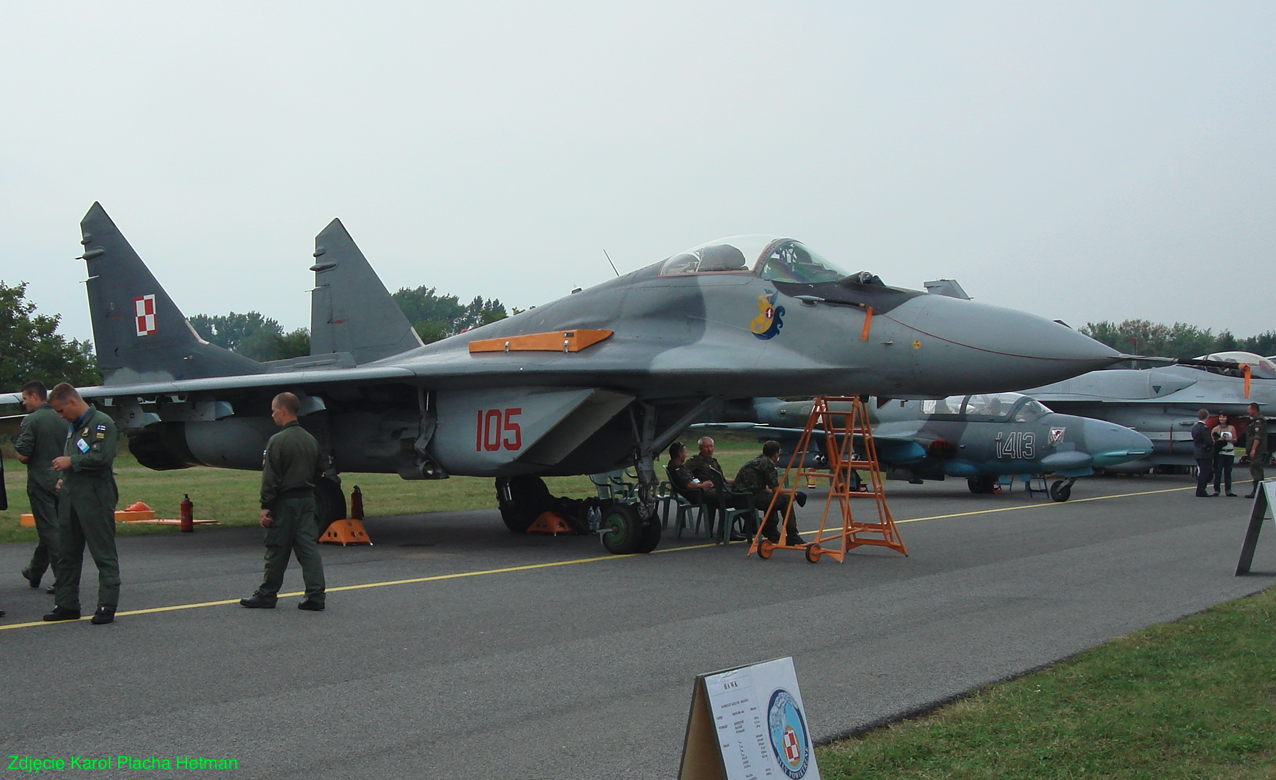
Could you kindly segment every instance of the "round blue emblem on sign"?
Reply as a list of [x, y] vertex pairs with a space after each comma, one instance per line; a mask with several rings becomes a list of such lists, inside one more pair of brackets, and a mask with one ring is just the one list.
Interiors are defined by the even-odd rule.
[[799, 780], [804, 777], [810, 764], [810, 752], [808, 735], [803, 716], [794, 697], [787, 690], [778, 689], [772, 694], [768, 707], [768, 731], [773, 754], [781, 770], [792, 780]]

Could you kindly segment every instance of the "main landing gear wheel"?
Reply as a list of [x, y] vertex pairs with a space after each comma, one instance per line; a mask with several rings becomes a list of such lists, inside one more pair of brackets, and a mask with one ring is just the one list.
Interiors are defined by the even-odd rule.
[[768, 540], [764, 539], [759, 542], [757, 550], [757, 554], [760, 560], [766, 560], [770, 558], [775, 548], [774, 544]]
[[996, 477], [991, 475], [983, 475], [967, 479], [969, 489], [972, 493], [981, 494], [992, 493], [997, 481]]
[[646, 528], [642, 533], [642, 537], [635, 551], [635, 552], [644, 554], [652, 552], [658, 545], [661, 539], [662, 533], [662, 528], [661, 524], [654, 515], [649, 521]]
[[[600, 527], [602, 542], [607, 551], [613, 554], [629, 554], [637, 552], [644, 539], [644, 531], [650, 531], [642, 528], [641, 520], [633, 507], [622, 504], [612, 504], [604, 509]], [[658, 528], [660, 524], [654, 523]]]
[[548, 489], [541, 477], [529, 476], [496, 478], [496, 491], [498, 503], [503, 522], [511, 532], [519, 534], [526, 533], [528, 529], [541, 513], [541, 507], [551, 498]]
[[318, 533], [321, 537], [333, 521], [347, 518], [346, 500], [343, 491], [335, 481], [321, 477], [315, 486], [316, 506], [316, 516]]
[[806, 547], [805, 554], [807, 561], [811, 563], [817, 563], [823, 552], [821, 548], [816, 544], [812, 543]]
[[1049, 491], [1050, 498], [1054, 501], [1059, 502], [1065, 502], [1070, 498], [1071, 482], [1067, 482], [1060, 480], [1051, 484]]

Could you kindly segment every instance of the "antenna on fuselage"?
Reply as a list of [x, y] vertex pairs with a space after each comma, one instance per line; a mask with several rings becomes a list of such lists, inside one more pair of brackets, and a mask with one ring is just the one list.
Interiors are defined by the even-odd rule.
[[609, 263], [613, 269], [614, 272], [619, 279], [620, 275], [617, 269], [606, 250], [603, 249], [605, 257], [607, 258]]

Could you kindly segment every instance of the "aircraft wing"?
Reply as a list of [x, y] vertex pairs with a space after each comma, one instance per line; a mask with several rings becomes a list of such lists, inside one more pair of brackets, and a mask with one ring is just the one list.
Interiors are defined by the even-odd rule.
[[[349, 382], [369, 383], [410, 380], [416, 376], [415, 372], [400, 366], [368, 366], [354, 368], [298, 371], [292, 372], [215, 377], [99, 386], [80, 388], [80, 395], [87, 399], [125, 397], [152, 397], [212, 392], [227, 390], [276, 390], [280, 392], [292, 388], [330, 385]], [[0, 404], [20, 402], [20, 393], [0, 394]]]

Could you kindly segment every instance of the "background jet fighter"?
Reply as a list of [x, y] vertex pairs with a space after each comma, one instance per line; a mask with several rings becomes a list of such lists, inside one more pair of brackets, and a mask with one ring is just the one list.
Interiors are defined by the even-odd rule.
[[287, 389], [302, 398], [302, 424], [321, 441], [329, 466], [321, 493], [321, 523], [345, 515], [338, 477], [341, 472], [396, 472], [407, 479], [437, 479], [451, 474], [496, 477], [502, 513], [512, 530], [525, 530], [531, 520], [518, 510], [518, 491], [543, 475], [596, 473], [633, 465], [640, 479], [638, 506], [609, 505], [603, 515], [604, 543], [613, 552], [649, 551], [659, 543], [659, 522], [652, 522], [657, 482], [653, 459], [687, 426], [728, 398], [853, 391], [901, 396], [941, 396], [1052, 382], [1113, 363], [1118, 353], [1048, 319], [975, 302], [887, 286], [871, 273], [848, 274], [795, 239], [746, 235], [710, 242], [608, 282], [443, 341], [421, 346], [388, 302], [385, 290], [343, 227], [335, 221], [316, 239], [312, 356], [260, 364], [201, 341], [99, 204], [81, 221], [91, 315], [104, 386], [81, 389], [116, 418], [141, 463], [159, 469], [204, 465], [256, 470], [271, 427], [269, 399]]
[[[1248, 403], [1257, 403], [1266, 416], [1276, 409], [1276, 362], [1247, 352], [1227, 352], [1208, 355], [1180, 365], [1146, 369], [1111, 369], [1097, 371], [1059, 382], [1022, 391], [1055, 409], [1114, 422], [1141, 432], [1153, 442], [1154, 449], [1149, 457], [1121, 465], [1120, 470], [1137, 471], [1163, 467], [1184, 468], [1195, 466], [1190, 431], [1197, 420], [1198, 409], [1205, 408], [1212, 414], [1208, 424], [1214, 426], [1218, 412], [1226, 412], [1239, 430], [1244, 430]], [[1250, 376], [1247, 380], [1242, 367], [1248, 364]]]

